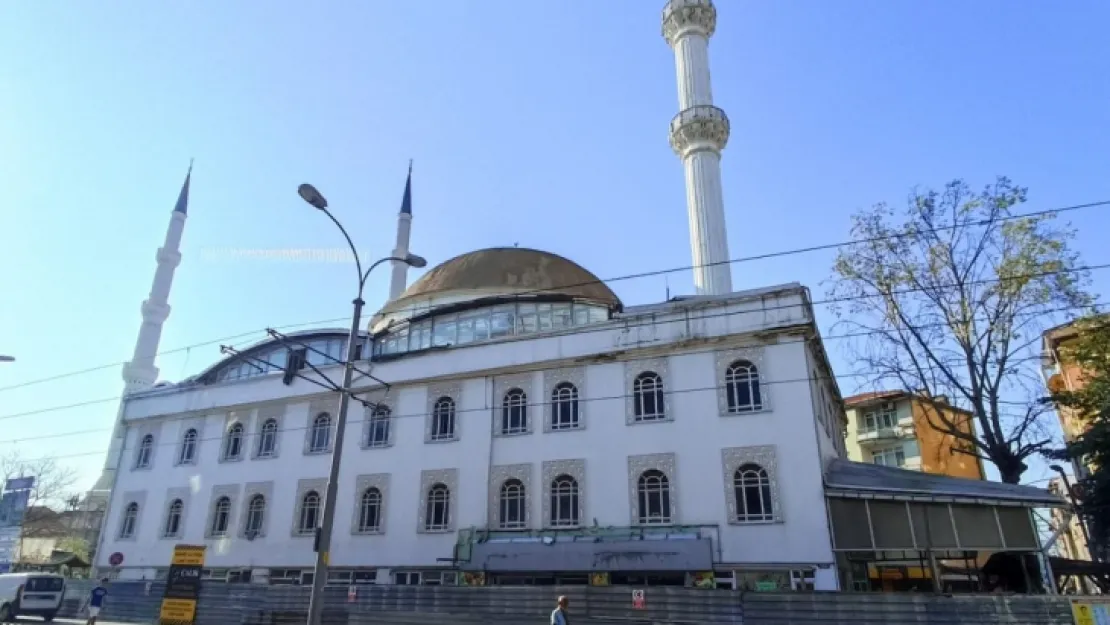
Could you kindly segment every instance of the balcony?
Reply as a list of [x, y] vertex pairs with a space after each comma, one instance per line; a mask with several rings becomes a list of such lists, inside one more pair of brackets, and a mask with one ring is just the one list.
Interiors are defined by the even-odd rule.
[[857, 430], [857, 443], [862, 446], [881, 443], [887, 443], [891, 441], [909, 438], [913, 438], [912, 428], [907, 428], [900, 426], [884, 427], [866, 430]]

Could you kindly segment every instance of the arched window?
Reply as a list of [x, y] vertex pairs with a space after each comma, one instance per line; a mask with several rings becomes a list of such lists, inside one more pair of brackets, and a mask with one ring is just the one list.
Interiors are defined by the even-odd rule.
[[563, 474], [556, 477], [551, 484], [550, 524], [554, 527], [573, 527], [579, 525], [579, 500], [580, 496], [578, 482], [571, 476]]
[[671, 502], [669, 481], [666, 475], [661, 471], [652, 469], [642, 473], [638, 480], [638, 519], [640, 524], [666, 524], [671, 523]]
[[182, 438], [179, 454], [179, 464], [193, 464], [196, 460], [196, 455], [198, 439], [198, 433], [196, 429], [190, 428], [184, 434]]
[[425, 529], [429, 531], [436, 531], [450, 529], [450, 492], [446, 485], [438, 483], [430, 488], [427, 495]]
[[168, 507], [165, 523], [163, 530], [163, 537], [170, 538], [180, 536], [182, 517], [184, 509], [184, 505], [182, 499], [174, 499]]
[[260, 430], [257, 456], [261, 458], [272, 457], [276, 454], [278, 427], [278, 423], [276, 419], [270, 418], [265, 421]]
[[523, 433], [527, 431], [527, 395], [522, 389], [514, 388], [505, 393], [502, 404], [502, 434], [512, 434]]
[[742, 413], [756, 411], [762, 409], [762, 401], [758, 371], [754, 364], [746, 360], [737, 360], [730, 365], [726, 371], [725, 380], [728, 413]]
[[444, 396], [439, 398], [434, 404], [432, 416], [431, 440], [435, 441], [450, 440], [454, 438], [455, 432], [455, 403], [452, 398]]
[[154, 436], [150, 434], [143, 436], [138, 447], [136, 455], [135, 464], [135, 468], [150, 468], [154, 444]]
[[121, 521], [119, 534], [119, 538], [124, 539], [134, 538], [137, 526], [139, 511], [139, 505], [135, 502], [131, 502], [125, 509]]
[[317, 528], [320, 509], [320, 495], [315, 491], [309, 491], [302, 497], [300, 514], [297, 528], [299, 534], [313, 534]]
[[229, 427], [225, 436], [224, 449], [224, 460], [237, 460], [241, 458], [243, 441], [244, 429], [241, 423], [236, 422]]
[[231, 502], [229, 497], [221, 497], [216, 501], [213, 512], [210, 529], [210, 535], [214, 537], [219, 537], [226, 536], [230, 520], [231, 508]]
[[377, 487], [368, 487], [361, 496], [358, 527], [358, 532], [375, 532], [380, 531], [382, 510], [382, 493]]
[[320, 413], [314, 418], [310, 434], [310, 439], [309, 452], [320, 452], [327, 451], [330, 445], [331, 427], [331, 416], [327, 413]]
[[739, 466], [734, 475], [734, 485], [737, 513], [737, 521], [746, 522], [772, 521], [774, 517], [770, 478], [766, 470], [757, 464], [749, 463]]
[[244, 525], [244, 535], [249, 538], [257, 537], [262, 532], [265, 515], [265, 497], [261, 494], [256, 494], [249, 499], [246, 518]]
[[517, 479], [508, 479], [502, 485], [499, 498], [499, 521], [501, 529], [521, 529], [526, 527], [526, 502], [524, 483]]
[[385, 447], [389, 445], [390, 435], [390, 429], [391, 411], [389, 407], [382, 404], [377, 404], [372, 410], [369, 419], [365, 444], [366, 447]]
[[635, 421], [651, 421], [665, 419], [665, 401], [663, 381], [662, 377], [653, 371], [645, 371], [636, 376], [633, 382], [633, 404]]
[[553, 387], [551, 401], [551, 430], [575, 429], [579, 426], [579, 406], [578, 391], [574, 384], [567, 382], [562, 382]]

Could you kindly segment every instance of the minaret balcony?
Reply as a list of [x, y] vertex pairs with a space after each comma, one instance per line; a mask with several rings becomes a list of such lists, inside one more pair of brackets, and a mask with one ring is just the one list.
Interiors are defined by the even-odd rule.
[[699, 34], [708, 38], [713, 35], [716, 25], [716, 10], [711, 0], [669, 0], [662, 13], [662, 33], [669, 45], [673, 47], [682, 36], [692, 33]]
[[691, 153], [702, 150], [711, 150], [719, 152], [726, 147], [730, 134], [730, 122], [724, 110], [712, 105], [696, 105], [680, 112], [670, 122], [670, 143], [676, 154], [684, 158]]

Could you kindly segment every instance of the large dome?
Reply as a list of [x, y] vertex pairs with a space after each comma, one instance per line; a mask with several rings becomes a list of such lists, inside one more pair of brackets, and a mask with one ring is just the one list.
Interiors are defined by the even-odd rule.
[[560, 294], [613, 307], [620, 307], [621, 303], [616, 294], [596, 276], [576, 263], [558, 255], [538, 250], [512, 247], [483, 249], [455, 257], [433, 268], [416, 281], [396, 300], [390, 303], [383, 312], [402, 309], [439, 299], [457, 299], [461, 292], [471, 292], [473, 299], [525, 293]]

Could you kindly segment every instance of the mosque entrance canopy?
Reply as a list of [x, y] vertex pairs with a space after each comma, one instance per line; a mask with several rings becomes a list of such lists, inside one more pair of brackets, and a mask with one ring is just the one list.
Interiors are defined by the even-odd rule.
[[1040, 547], [1030, 508], [1063, 506], [1065, 501], [1045, 491], [1032, 487], [925, 474], [885, 466], [833, 460], [826, 472], [825, 481], [835, 551], [952, 550], [979, 551], [1037, 551]]

